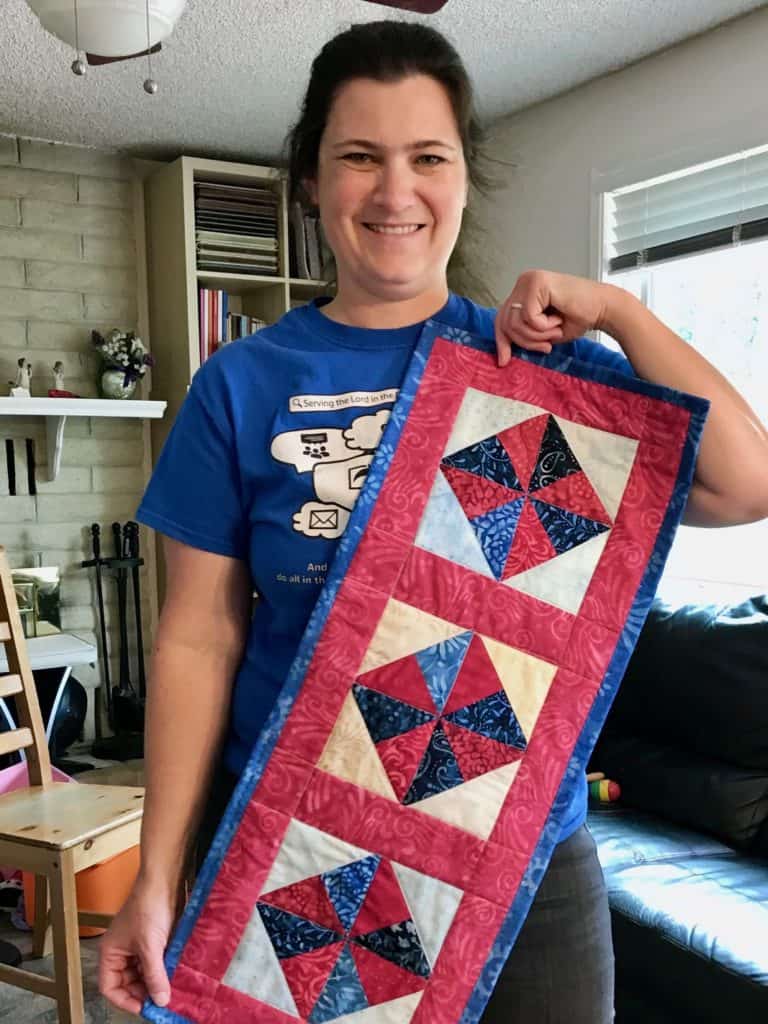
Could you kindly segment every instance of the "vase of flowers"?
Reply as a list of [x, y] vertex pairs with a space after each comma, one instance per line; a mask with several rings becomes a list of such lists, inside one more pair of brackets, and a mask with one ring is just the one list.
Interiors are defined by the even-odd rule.
[[141, 339], [133, 332], [114, 329], [105, 337], [96, 331], [92, 331], [92, 341], [101, 358], [101, 368], [99, 386], [102, 397], [112, 399], [126, 399], [132, 397], [138, 383], [145, 374], [148, 367], [153, 366], [153, 359], [146, 349]]

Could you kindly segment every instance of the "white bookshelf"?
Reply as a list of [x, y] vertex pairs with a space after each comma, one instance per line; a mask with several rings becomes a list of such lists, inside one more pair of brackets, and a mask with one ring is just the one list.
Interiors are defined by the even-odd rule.
[[[279, 168], [183, 156], [147, 175], [144, 180], [148, 266], [148, 290], [151, 348], [155, 361], [153, 372], [153, 390], [168, 400], [168, 416], [153, 426], [153, 449], [155, 458], [186, 394], [191, 378], [199, 366], [198, 287], [222, 289], [228, 293], [231, 311], [259, 318], [269, 323], [275, 322], [297, 302], [305, 302], [328, 289], [324, 282], [303, 280], [290, 276], [287, 184], [285, 171]], [[271, 189], [278, 196], [278, 275], [251, 275], [197, 270], [195, 238], [194, 185], [197, 181], [252, 185]]]

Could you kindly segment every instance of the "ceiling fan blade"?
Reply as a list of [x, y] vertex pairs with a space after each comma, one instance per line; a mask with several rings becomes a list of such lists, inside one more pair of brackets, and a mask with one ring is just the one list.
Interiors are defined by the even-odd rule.
[[422, 14], [433, 14], [440, 10], [448, 0], [366, 0], [366, 2], [376, 3], [400, 9]]
[[155, 54], [161, 50], [162, 44], [159, 42], [148, 50], [146, 49], [136, 53], [117, 56], [106, 56], [89, 53], [86, 53], [87, 63], [92, 66], [97, 66], [106, 64], [145, 56], [148, 54]]

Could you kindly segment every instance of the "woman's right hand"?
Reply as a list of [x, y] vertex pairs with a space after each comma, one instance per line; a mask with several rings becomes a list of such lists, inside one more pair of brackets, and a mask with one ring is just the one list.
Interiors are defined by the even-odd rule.
[[99, 990], [115, 1007], [137, 1015], [147, 997], [159, 1006], [166, 1006], [170, 999], [170, 985], [164, 964], [163, 957], [177, 914], [177, 898], [166, 889], [159, 890], [144, 883], [140, 878], [136, 883], [126, 902], [101, 940], [99, 972]]

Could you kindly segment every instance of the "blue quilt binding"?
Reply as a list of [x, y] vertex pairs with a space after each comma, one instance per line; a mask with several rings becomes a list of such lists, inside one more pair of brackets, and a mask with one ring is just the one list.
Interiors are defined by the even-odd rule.
[[[569, 807], [573, 789], [596, 742], [649, 609], [676, 530], [682, 516], [695, 469], [695, 463], [709, 401], [581, 361], [556, 346], [548, 356], [516, 349], [514, 356], [546, 368], [683, 406], [692, 416], [673, 495], [653, 551], [617, 647], [590, 714], [578, 740], [528, 868], [484, 968], [462, 1014], [459, 1024], [477, 1024], [530, 908], [559, 836], [561, 818]], [[331, 566], [325, 584], [312, 613], [284, 685], [234, 791], [164, 958], [166, 969], [172, 977], [254, 789], [260, 779], [294, 703], [339, 590], [369, 520], [415, 398], [436, 337], [489, 353], [495, 352], [495, 342], [431, 319], [426, 321], [391, 414]], [[142, 1017], [157, 1024], [199, 1024], [147, 999], [142, 1008]]]

